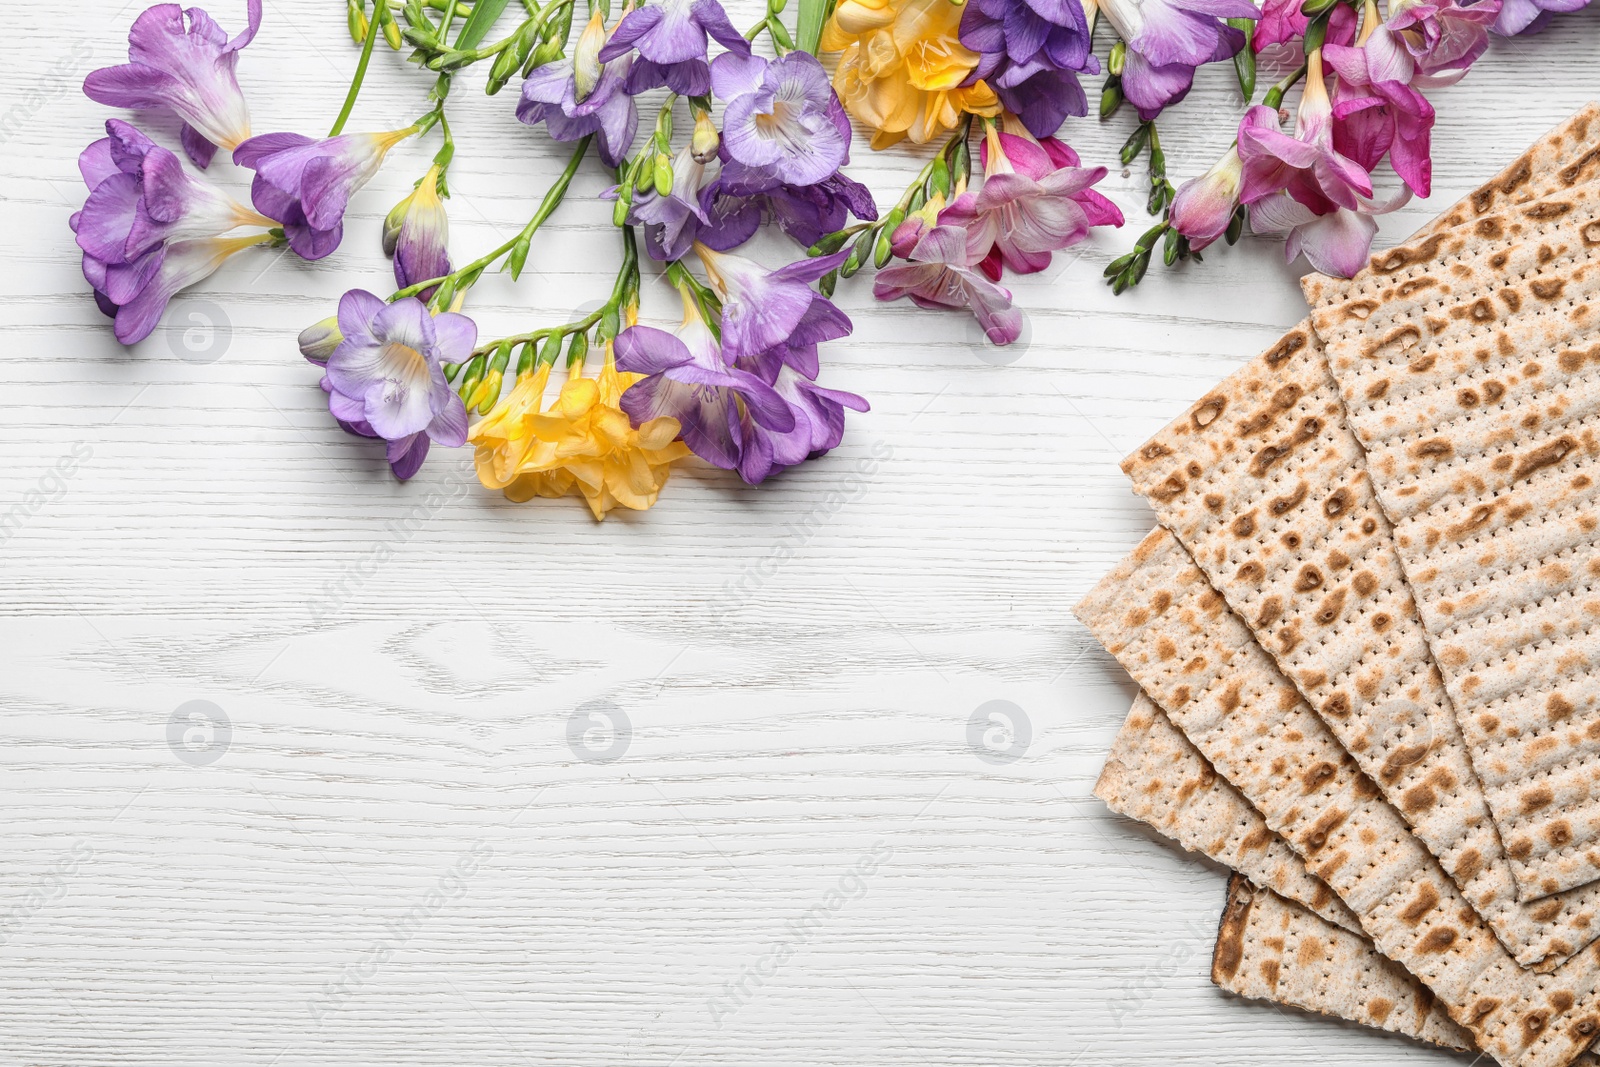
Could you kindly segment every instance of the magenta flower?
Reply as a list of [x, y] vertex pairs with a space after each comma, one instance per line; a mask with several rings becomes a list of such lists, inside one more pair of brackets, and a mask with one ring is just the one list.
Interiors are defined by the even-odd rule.
[[1333, 100], [1333, 145], [1336, 151], [1370, 173], [1387, 154], [1395, 171], [1416, 194], [1426, 197], [1431, 189], [1431, 132], [1435, 116], [1433, 108], [1417, 90], [1405, 82], [1413, 72], [1410, 54], [1397, 47], [1393, 37], [1380, 26], [1361, 48], [1327, 44], [1321, 52], [1338, 75]]
[[596, 135], [601, 160], [608, 166], [617, 167], [629, 151], [637, 131], [638, 119], [636, 105], [623, 89], [634, 57], [626, 53], [602, 63], [600, 57], [605, 55], [602, 15], [597, 9], [580, 41], [573, 60], [557, 60], [534, 69], [524, 82], [516, 113], [518, 120], [532, 127], [543, 123], [554, 140], [571, 143], [587, 136]]
[[1163, 109], [1187, 96], [1197, 66], [1230, 59], [1244, 47], [1244, 33], [1225, 25], [1224, 18], [1258, 18], [1261, 12], [1248, 0], [1099, 0], [1098, 8], [1128, 47], [1120, 83], [1124, 96], [1136, 106], [1142, 119], [1154, 119]]
[[718, 0], [660, 0], [627, 13], [599, 55], [600, 61], [609, 63], [636, 48], [639, 56], [627, 78], [626, 91], [631, 96], [664, 85], [679, 95], [689, 97], [706, 95], [712, 86], [707, 55], [710, 37], [736, 56], [749, 56], [751, 46], [732, 24]]
[[257, 171], [252, 186], [252, 199], [257, 209], [282, 224], [291, 248], [304, 259], [316, 260], [333, 253], [342, 239], [342, 220], [351, 196], [377, 173], [389, 149], [417, 131], [415, 126], [384, 133], [343, 135], [317, 140], [293, 133], [264, 134], [249, 139], [234, 150], [234, 163]]
[[134, 22], [129, 33], [129, 64], [92, 71], [84, 81], [84, 93], [105, 106], [172, 111], [182, 120], [181, 142], [190, 159], [202, 169], [208, 166], [218, 145], [231, 150], [250, 137], [248, 109], [235, 76], [238, 52], [254, 38], [262, 18], [262, 0], [247, 0], [247, 27], [232, 39], [200, 8], [181, 9], [177, 4], [158, 4], [146, 10]]
[[1187, 181], [1178, 189], [1170, 209], [1169, 220], [1174, 229], [1188, 241], [1192, 251], [1200, 251], [1225, 234], [1239, 203], [1242, 174], [1242, 167], [1237, 148], [1233, 147], [1202, 176]]
[[909, 297], [918, 306], [930, 309], [970, 309], [993, 345], [1011, 344], [1021, 334], [1022, 313], [1012, 305], [1011, 293], [972, 268], [977, 262], [970, 256], [967, 232], [953, 224], [928, 227], [924, 219], [916, 216], [903, 222], [892, 237], [895, 255], [909, 262], [879, 270], [874, 283], [874, 296], [885, 301]]
[[1311, 19], [1300, 11], [1305, 0], [1263, 0], [1260, 15], [1252, 40], [1252, 48], [1259, 53], [1280, 44], [1295, 41], [1303, 37]]
[[1053, 253], [1082, 241], [1093, 224], [1122, 225], [1123, 217], [1116, 207], [1090, 187], [1106, 175], [1106, 168], [1079, 168], [1077, 154], [1059, 140], [1054, 143], [1071, 161], [1059, 163], [1042, 144], [990, 127], [980, 150], [986, 176], [978, 190], [961, 193], [939, 214], [938, 224], [960, 226], [967, 234], [969, 255], [992, 280], [999, 281], [1003, 266], [1016, 274], [1036, 273], [1049, 266]]
[[1410, 190], [1402, 188], [1394, 199], [1383, 205], [1365, 202], [1355, 209], [1339, 207], [1321, 214], [1281, 192], [1267, 197], [1251, 206], [1251, 226], [1254, 233], [1277, 233], [1286, 235], [1286, 263], [1303, 254], [1315, 270], [1337, 277], [1350, 277], [1366, 265], [1377, 226], [1372, 216], [1397, 209], [1410, 198]]
[[1426, 0], [1395, 0], [1389, 7], [1389, 18], [1373, 35], [1392, 36], [1394, 47], [1402, 49], [1411, 61], [1413, 69], [1409, 71], [1397, 64], [1396, 79], [1420, 90], [1454, 84], [1487, 48], [1489, 29], [1501, 11], [1501, 0], [1479, 0], [1469, 3], [1452, 0], [1433, 2]]
[[741, 447], [738, 471], [747, 484], [759, 484], [767, 478], [830, 451], [842, 441], [845, 425], [845, 409], [863, 412], [870, 410], [868, 402], [857, 394], [820, 387], [786, 365], [779, 369], [773, 389], [787, 406], [794, 424], [786, 431], [776, 429], [755, 419], [747, 407], [742, 413], [738, 429]]
[[386, 457], [396, 477], [407, 480], [420, 468], [432, 441], [453, 448], [465, 444], [467, 429], [466, 407], [445, 378], [441, 363], [466, 361], [476, 341], [477, 329], [471, 318], [451, 312], [431, 316], [424, 302], [411, 296], [388, 305], [375, 295], [360, 289], [348, 291], [340, 301], [337, 328], [341, 340], [323, 365], [326, 371], [321, 386], [328, 395], [330, 412], [348, 433], [386, 441]]
[[1241, 201], [1251, 205], [1281, 190], [1319, 215], [1329, 213], [1334, 206], [1353, 208], [1372, 193], [1371, 177], [1361, 165], [1337, 151], [1333, 142], [1333, 112], [1324, 81], [1320, 54], [1311, 54], [1304, 93], [1298, 111], [1295, 135], [1291, 137], [1278, 130], [1277, 110], [1259, 104], [1249, 109], [1240, 124], [1237, 143], [1242, 166]]
[[760, 178], [797, 186], [813, 185], [837, 173], [848, 159], [850, 124], [819, 61], [808, 53], [796, 51], [772, 62], [752, 54], [723, 53], [711, 66], [711, 89], [726, 103], [721, 143], [730, 159], [743, 166], [738, 177], [747, 184]]
[[795, 428], [794, 415], [779, 394], [757, 374], [728, 365], [714, 334], [706, 323], [691, 293], [681, 288], [685, 318], [675, 334], [638, 324], [623, 331], [614, 342], [618, 370], [648, 375], [625, 391], [619, 403], [635, 427], [662, 415], [678, 419], [681, 438], [690, 449], [717, 468], [739, 470], [742, 448], [741, 425], [746, 422], [785, 434]]
[[844, 262], [847, 252], [804, 258], [773, 271], [737, 255], [717, 252], [698, 242], [693, 247], [722, 303], [722, 345], [729, 360], [758, 356], [775, 348], [804, 347], [849, 334], [851, 322], [832, 302], [815, 291], [811, 284]]

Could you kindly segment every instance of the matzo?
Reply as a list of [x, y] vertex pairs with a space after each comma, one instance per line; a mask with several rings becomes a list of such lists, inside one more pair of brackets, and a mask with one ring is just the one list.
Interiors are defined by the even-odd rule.
[[1313, 314], [1382, 505], [1395, 527], [1396, 543], [1486, 797], [1525, 896], [1535, 896], [1600, 879], [1600, 493], [1595, 477], [1600, 435], [1600, 188], [1588, 185], [1483, 217], [1467, 230], [1401, 245], [1376, 259], [1368, 277]]
[[1166, 529], [1158, 529], [1078, 606], [1078, 615], [1207, 758], [1354, 912], [1380, 952], [1401, 964], [1432, 990], [1454, 1020], [1473, 1032], [1477, 1044], [1507, 1067], [1565, 1067], [1600, 1033], [1600, 948], [1591, 948], [1548, 975], [1520, 968], [1423, 846], [1267, 656]]
[[1248, 876], [1256, 884], [1297, 902], [1334, 924], [1359, 933], [1360, 923], [1323, 882], [1311, 875], [1302, 860], [1231, 785], [1221, 778], [1154, 702], [1141, 692], [1115, 742], [1093, 793], [1114, 811], [1147, 824], [1187, 848]]

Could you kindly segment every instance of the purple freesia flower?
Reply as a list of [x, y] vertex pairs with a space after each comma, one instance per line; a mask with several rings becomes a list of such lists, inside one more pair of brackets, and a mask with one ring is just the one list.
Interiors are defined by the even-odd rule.
[[796, 51], [772, 62], [752, 54], [723, 53], [711, 66], [711, 88], [725, 103], [722, 142], [723, 151], [744, 169], [738, 177], [746, 183], [762, 178], [798, 186], [812, 185], [834, 175], [847, 160], [850, 136], [848, 119], [819, 61], [808, 53]]
[[448, 312], [431, 316], [424, 302], [411, 296], [389, 304], [373, 294], [359, 289], [348, 291], [340, 301], [337, 327], [341, 340], [326, 361], [322, 388], [328, 395], [330, 412], [348, 433], [385, 440], [387, 459], [396, 477], [408, 480], [420, 467], [433, 441], [448, 447], [460, 447], [466, 441], [467, 419], [464, 403], [445, 378], [441, 363], [466, 361], [476, 341], [477, 329], [470, 317]]
[[750, 44], [736, 29], [717, 0], [660, 0], [627, 13], [599, 54], [601, 62], [610, 62], [636, 48], [639, 57], [627, 77], [626, 92], [631, 96], [664, 85], [683, 97], [704, 96], [711, 88], [711, 75], [707, 57], [710, 36], [736, 56], [749, 56]]
[[1370, 173], [1387, 154], [1395, 171], [1417, 195], [1428, 196], [1431, 186], [1431, 131], [1436, 113], [1426, 99], [1407, 82], [1414, 69], [1409, 54], [1397, 46], [1393, 37], [1380, 25], [1361, 48], [1326, 43], [1321, 52], [1338, 75], [1333, 98], [1333, 148]]
[[754, 417], [748, 408], [742, 411], [739, 426], [741, 449], [738, 470], [742, 480], [752, 485], [810, 459], [819, 457], [838, 445], [843, 437], [846, 408], [860, 412], [871, 410], [868, 402], [857, 394], [820, 387], [787, 365], [779, 369], [773, 389], [788, 407], [793, 420], [793, 427], [785, 431], [764, 424]]
[[874, 282], [874, 296], [885, 301], [908, 297], [919, 306], [930, 309], [970, 309], [993, 345], [1009, 345], [1021, 335], [1022, 313], [1012, 305], [1012, 294], [974, 269], [976, 261], [970, 255], [967, 233], [957, 225], [929, 225], [921, 216], [906, 219], [897, 229], [892, 240], [895, 256], [909, 261], [904, 265], [891, 266], [879, 271]]
[[236, 78], [237, 53], [254, 38], [262, 18], [262, 0], [247, 0], [247, 26], [231, 40], [202, 8], [181, 9], [176, 3], [151, 6], [136, 19], [129, 31], [129, 64], [93, 70], [84, 81], [84, 93], [97, 102], [112, 107], [171, 110], [184, 122], [180, 139], [189, 158], [202, 169], [208, 166], [218, 145], [232, 150], [250, 136], [248, 109]]
[[234, 163], [257, 171], [252, 186], [252, 199], [257, 209], [282, 224], [292, 250], [307, 260], [321, 259], [335, 250], [342, 239], [342, 220], [351, 196], [377, 173], [389, 149], [417, 131], [415, 126], [383, 133], [348, 134], [317, 140], [293, 133], [272, 133], [249, 138], [234, 151]]
[[1024, 137], [1005, 133], [991, 125], [980, 150], [986, 176], [978, 190], [962, 192], [939, 215], [938, 224], [960, 226], [967, 234], [969, 255], [992, 280], [999, 281], [1003, 267], [1017, 274], [1035, 273], [1049, 267], [1053, 253], [1081, 241], [1095, 224], [1121, 225], [1124, 219], [1117, 208], [1090, 188], [1107, 174], [1104, 167], [1080, 169], [1076, 153], [1059, 141], [1072, 163], [1059, 165], [1043, 146]]
[[1055, 133], [1067, 116], [1087, 114], [1087, 100], [1077, 74], [1099, 72], [1098, 62], [1091, 53], [1087, 20], [1082, 4], [1074, 0], [969, 0], [962, 17], [959, 33], [961, 43], [982, 57], [966, 84], [983, 80], [993, 89], [1005, 109], [1018, 115], [1031, 133], [1040, 138]]
[[1487, 48], [1489, 27], [1496, 21], [1502, 7], [1502, 0], [1478, 0], [1464, 3], [1459, 0], [1395, 0], [1389, 7], [1389, 18], [1373, 33], [1392, 37], [1394, 45], [1409, 57], [1413, 68], [1408, 75], [1396, 79], [1419, 89], [1441, 87], [1455, 83]]
[[1250, 216], [1252, 232], [1286, 234], [1286, 263], [1303, 254], [1314, 269], [1336, 277], [1350, 277], [1366, 265], [1377, 226], [1372, 216], [1395, 210], [1409, 200], [1411, 190], [1404, 187], [1388, 202], [1381, 205], [1366, 200], [1355, 208], [1337, 207], [1325, 212], [1317, 212], [1281, 191], [1251, 205]]
[[635, 427], [661, 415], [671, 416], [679, 421], [681, 439], [698, 455], [721, 469], [739, 470], [742, 447], [741, 424], [745, 421], [783, 434], [795, 430], [795, 417], [782, 397], [757, 374], [728, 365], [692, 294], [683, 288], [684, 320], [675, 334], [638, 324], [623, 331], [614, 342], [618, 370], [648, 375], [623, 393], [620, 404]]
[[830, 255], [804, 258], [773, 271], [737, 255], [717, 252], [698, 242], [693, 247], [722, 303], [722, 343], [729, 359], [758, 356], [776, 348], [801, 349], [850, 333], [851, 321], [833, 303], [812, 288], [813, 283], [843, 262], [849, 253], [842, 251]]
[[629, 223], [643, 227], [646, 251], [654, 259], [664, 262], [674, 261], [687, 254], [703, 226], [710, 222], [712, 205], [717, 189], [714, 166], [697, 162], [690, 146], [686, 145], [673, 159], [673, 185], [667, 195], [661, 195], [653, 185], [635, 194], [629, 213]]
[[1127, 45], [1121, 84], [1123, 95], [1136, 106], [1142, 119], [1154, 119], [1164, 108], [1183, 99], [1191, 88], [1195, 69], [1202, 64], [1230, 59], [1244, 46], [1244, 34], [1224, 24], [1226, 18], [1258, 18], [1261, 12], [1248, 0], [1099, 0], [1099, 9]]
[[[392, 257], [397, 287], [403, 290], [416, 283], [450, 274], [451, 266], [448, 251], [448, 218], [438, 191], [439, 167], [436, 163], [425, 175], [414, 191], [396, 205], [386, 218], [382, 241], [385, 254]], [[416, 295], [426, 302], [435, 290], [429, 287]]]
[[1496, 33], [1507, 36], [1537, 33], [1544, 29], [1556, 13], [1567, 13], [1580, 10], [1587, 6], [1589, 0], [1504, 0], [1493, 27]]
[[607, 166], [617, 167], [629, 151], [638, 128], [637, 106], [623, 88], [635, 57], [625, 53], [601, 63], [607, 48], [599, 47], [604, 35], [601, 12], [596, 11], [571, 60], [558, 60], [534, 69], [524, 82], [516, 114], [519, 121], [531, 126], [544, 123], [552, 139], [567, 143], [592, 135], [597, 137], [600, 157]]
[[1324, 81], [1320, 54], [1312, 53], [1293, 138], [1279, 130], [1276, 110], [1259, 104], [1247, 110], [1238, 131], [1238, 152], [1242, 162], [1241, 201], [1251, 205], [1281, 190], [1319, 215], [1330, 213], [1335, 206], [1355, 209], [1362, 199], [1373, 194], [1369, 173], [1358, 163], [1337, 151], [1333, 142], [1333, 112]]
[[1187, 239], [1192, 251], [1200, 251], [1225, 234], [1239, 203], [1242, 167], [1236, 146], [1232, 148], [1202, 176], [1185, 182], [1177, 191], [1170, 209], [1169, 220], [1176, 231]]

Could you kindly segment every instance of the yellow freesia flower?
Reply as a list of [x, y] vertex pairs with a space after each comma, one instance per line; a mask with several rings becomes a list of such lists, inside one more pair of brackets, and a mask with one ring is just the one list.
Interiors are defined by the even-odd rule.
[[635, 429], [619, 405], [621, 394], [644, 375], [618, 372], [608, 343], [605, 362], [597, 378], [581, 377], [581, 365], [573, 369], [554, 403], [545, 410], [543, 398], [551, 367], [547, 364], [520, 378], [513, 389], [469, 433], [469, 442], [475, 446], [478, 475], [485, 487], [501, 490], [509, 500], [520, 502], [536, 497], [582, 496], [597, 520], [617, 506], [643, 511], [654, 505], [675, 461], [690, 454], [687, 446], [676, 440], [681, 426], [671, 417], [657, 417]]
[[992, 117], [1001, 110], [994, 92], [983, 81], [961, 88], [981, 58], [959, 42], [959, 27], [964, 6], [947, 0], [841, 0], [823, 31], [821, 50], [843, 52], [833, 84], [845, 108], [860, 122], [875, 131], [871, 147], [881, 149], [909, 137], [914, 143], [924, 143], [955, 127], [965, 112]]

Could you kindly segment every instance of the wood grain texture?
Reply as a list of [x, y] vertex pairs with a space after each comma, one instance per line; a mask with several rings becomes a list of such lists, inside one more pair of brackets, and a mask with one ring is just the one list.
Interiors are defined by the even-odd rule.
[[[837, 452], [758, 491], [704, 468], [676, 474], [655, 511], [594, 525], [576, 501], [510, 505], [468, 485], [445, 453], [407, 487], [333, 425], [292, 337], [352, 284], [387, 289], [378, 225], [434, 149], [406, 145], [354, 204], [344, 248], [318, 264], [242, 256], [175, 308], [167, 326], [129, 353], [116, 346], [85, 293], [65, 221], [83, 196], [72, 160], [109, 113], [76, 95], [84, 72], [120, 60], [130, 5], [90, 0], [66, 23], [45, 4], [18, 9], [1, 107], [0, 513], [32, 501], [0, 551], [0, 753], [0, 1062], [43, 1067], [341, 1065], [877, 1064], [1034, 1065], [1436, 1063], [1446, 1055], [1219, 995], [1207, 978], [1222, 879], [1089, 797], [1133, 690], [1067, 609], [1153, 525], [1115, 466], [1120, 458], [1304, 313], [1276, 244], [1256, 241], [1112, 299], [1098, 273], [1133, 237], [1106, 235], [1013, 289], [1029, 317], [1027, 345], [985, 361], [965, 321], [871, 301], [866, 279], [840, 288], [857, 334], [826, 349], [823, 382], [872, 399]], [[1593, 93], [1584, 78], [1600, 16], [1588, 11], [1529, 41], [1499, 42], [1463, 84], [1436, 93], [1435, 197], [1385, 221], [1390, 240], [1407, 232]], [[514, 233], [560, 166], [561, 155], [511, 119], [512, 96], [478, 97], [459, 86], [452, 248], [471, 256]], [[257, 129], [325, 130], [354, 62], [339, 4], [268, 0], [263, 31], [240, 63]], [[595, 241], [602, 176], [582, 174], [518, 286], [491, 277], [470, 306], [487, 332], [549, 324], [602, 295], [616, 253]], [[1239, 109], [1228, 68], [1207, 69], [1162, 134], [1174, 176], [1199, 173], [1232, 133], [1179, 125]], [[415, 116], [424, 89], [415, 72], [381, 51], [351, 129], [391, 128]], [[191, 700], [212, 701], [232, 722], [228, 751], [203, 767], [182, 763], [167, 746], [168, 718]], [[632, 722], [627, 752], [613, 763], [581, 760], [568, 740], [574, 712], [606, 700]], [[1022, 709], [1030, 737], [1015, 763], [979, 759], [970, 720], [995, 699]], [[1130, 116], [1067, 129], [1088, 161], [1110, 160], [1132, 125]], [[861, 147], [851, 173], [890, 196], [916, 162]], [[227, 342], [211, 362], [182, 343], [204, 301], [225, 311]], [[1104, 183], [1138, 227], [1146, 179], [1138, 169]], [[666, 317], [670, 293], [653, 287], [645, 314]], [[211, 12], [231, 26], [243, 6], [216, 0]], [[976, 744], [1012, 745], [997, 719]], [[242, 190], [242, 175], [219, 163], [217, 180]]]

